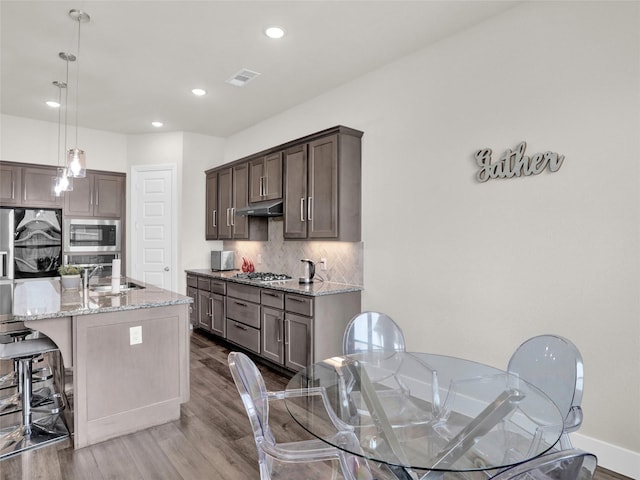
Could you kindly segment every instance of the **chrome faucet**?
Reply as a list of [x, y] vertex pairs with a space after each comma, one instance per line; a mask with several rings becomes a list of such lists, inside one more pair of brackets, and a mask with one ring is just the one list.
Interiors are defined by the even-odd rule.
[[[95, 265], [95, 267], [93, 265], [89, 265], [84, 268], [84, 273], [83, 271], [84, 279], [84, 288], [88, 288], [89, 286], [89, 282], [90, 278], [103, 269], [103, 265]], [[93, 268], [90, 273], [89, 271], [93, 266], [94, 268]]]

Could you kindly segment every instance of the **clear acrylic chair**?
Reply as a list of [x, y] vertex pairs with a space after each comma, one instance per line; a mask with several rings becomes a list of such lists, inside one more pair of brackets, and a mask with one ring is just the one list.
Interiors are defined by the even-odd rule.
[[351, 354], [378, 351], [405, 351], [405, 339], [401, 329], [387, 314], [371, 311], [366, 311], [356, 315], [351, 319], [346, 328], [343, 339], [343, 354]]
[[[372, 311], [365, 311], [354, 316], [347, 325], [343, 338], [343, 351], [344, 355], [353, 354], [362, 354], [388, 352], [390, 355], [384, 359], [385, 368], [380, 370], [386, 372], [386, 376], [371, 376], [371, 381], [381, 385], [394, 385], [390, 389], [378, 391], [377, 395], [386, 406], [385, 411], [394, 413], [389, 419], [392, 425], [402, 427], [406, 425], [407, 419], [411, 419], [411, 424], [431, 423], [440, 413], [440, 402], [437, 372], [429, 366], [424, 364], [415, 357], [409, 366], [404, 364], [408, 363], [399, 356], [395, 356], [398, 360], [393, 367], [394, 353], [406, 351], [405, 338], [402, 330], [393, 319], [383, 313]], [[406, 368], [415, 368], [415, 364], [421, 364], [421, 368], [429, 379], [429, 384], [432, 390], [432, 400], [431, 411], [426, 411], [423, 405], [416, 405], [412, 399], [411, 390], [402, 379], [402, 371]], [[346, 392], [350, 392], [353, 386], [353, 382], [345, 377], [344, 382], [342, 405], [343, 418], [347, 418], [345, 414], [350, 408]], [[402, 422], [395, 420], [402, 419]]]
[[508, 365], [508, 371], [516, 374], [528, 382], [538, 387], [550, 397], [557, 405], [564, 418], [564, 430], [560, 440], [560, 448], [564, 450], [573, 448], [568, 433], [575, 431], [580, 427], [583, 417], [581, 405], [583, 390], [583, 362], [580, 352], [572, 342], [565, 338], [555, 335], [540, 335], [527, 340], [519, 346], [513, 354]]
[[590, 480], [593, 478], [597, 464], [597, 456], [578, 449], [569, 449], [540, 456], [516, 466], [502, 471], [490, 479], [495, 480], [535, 480], [539, 479], [552, 480]]
[[[269, 424], [269, 401], [282, 399], [293, 396], [319, 395], [322, 399], [329, 417], [336, 427], [336, 435], [332, 441], [336, 445], [348, 445], [352, 448], [357, 447], [358, 441], [353, 432], [340, 421], [330, 407], [324, 391], [319, 388], [314, 388], [271, 392], [267, 391], [263, 377], [253, 361], [243, 353], [231, 352], [228, 357], [228, 363], [234, 381], [239, 392], [251, 424], [257, 448], [260, 474], [261, 480], [271, 480], [274, 469], [279, 462], [303, 464], [333, 460], [337, 460], [340, 466], [345, 480], [369, 480], [373, 478], [366, 460], [347, 453], [320, 440], [306, 440], [284, 443], [277, 443]], [[278, 469], [278, 478], [300, 479], [300, 466], [289, 468], [290, 474], [282, 474], [283, 469]]]

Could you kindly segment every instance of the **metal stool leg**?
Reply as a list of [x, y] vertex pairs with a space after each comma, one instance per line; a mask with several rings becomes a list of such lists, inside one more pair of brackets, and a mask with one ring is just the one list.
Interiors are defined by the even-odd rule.
[[19, 376], [21, 388], [22, 423], [16, 427], [0, 430], [0, 459], [41, 445], [68, 437], [69, 433], [62, 419], [58, 413], [63, 407], [57, 406], [52, 410], [47, 408], [47, 412], [56, 411], [54, 415], [46, 416], [36, 421], [33, 420], [33, 412], [39, 410], [33, 408], [32, 371], [32, 362], [37, 355], [19, 357]]

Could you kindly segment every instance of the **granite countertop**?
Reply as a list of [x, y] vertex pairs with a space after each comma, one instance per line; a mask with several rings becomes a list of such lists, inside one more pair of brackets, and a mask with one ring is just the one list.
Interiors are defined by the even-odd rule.
[[131, 279], [126, 281], [145, 287], [121, 292], [116, 294], [79, 289], [61, 289], [59, 278], [52, 278], [16, 282], [14, 287], [13, 316], [12, 321], [23, 321], [121, 311], [193, 303], [191, 297], [186, 296], [150, 285]]
[[240, 278], [235, 278], [235, 274], [240, 273], [238, 270], [230, 271], [213, 271], [209, 269], [187, 269], [186, 273], [224, 280], [230, 282], [238, 283], [303, 295], [312, 296], [320, 296], [362, 291], [364, 287], [355, 285], [315, 280], [312, 284], [300, 284], [296, 278], [287, 281], [265, 282]]

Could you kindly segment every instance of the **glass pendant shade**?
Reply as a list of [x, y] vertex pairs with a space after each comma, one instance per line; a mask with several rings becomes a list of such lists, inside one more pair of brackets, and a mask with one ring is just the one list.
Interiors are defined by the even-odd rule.
[[75, 147], [68, 150], [67, 155], [67, 176], [77, 178], [82, 178], [86, 177], [86, 165], [85, 152], [77, 147]]
[[52, 194], [57, 197], [62, 196], [66, 192], [73, 190], [73, 179], [67, 175], [67, 168], [58, 168], [58, 173], [56, 177], [52, 178]]

